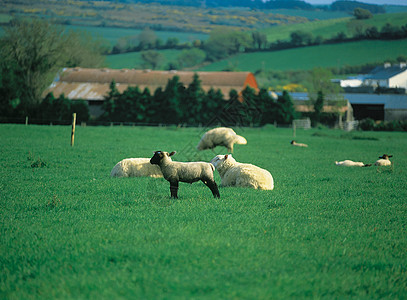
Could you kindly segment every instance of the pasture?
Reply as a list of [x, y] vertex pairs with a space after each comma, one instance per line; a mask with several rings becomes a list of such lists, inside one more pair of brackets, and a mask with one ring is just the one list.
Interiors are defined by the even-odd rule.
[[[296, 140], [308, 144], [309, 148], [298, 148], [290, 146], [293, 131], [269, 126], [262, 128], [235, 128], [236, 132], [246, 137], [248, 145], [236, 145], [234, 156], [239, 162], [249, 162], [269, 170], [274, 177], [275, 189], [267, 192], [241, 188], [220, 188], [221, 198], [216, 200], [202, 183], [180, 184], [179, 201], [169, 198], [169, 184], [164, 179], [142, 178], [110, 178], [110, 171], [117, 162], [127, 157], [151, 157], [154, 150], [178, 151], [173, 160], [209, 160], [217, 154], [225, 153], [224, 147], [198, 153], [194, 148], [203, 132], [200, 128], [151, 127], [76, 127], [75, 147], [70, 146], [70, 126], [2, 125], [1, 130], [0, 223], [0, 298], [5, 299], [127, 299], [236, 299], [339, 298], [394, 299], [407, 298], [407, 237], [406, 233], [407, 213], [407, 135], [399, 132], [345, 132], [337, 130], [296, 130]], [[351, 159], [368, 163], [384, 153], [392, 154], [393, 168], [342, 168], [334, 165], [335, 160]]]
[[407, 44], [407, 39], [402, 40], [382, 41], [361, 41], [337, 44], [313, 46], [309, 47], [289, 49], [280, 51], [249, 53], [241, 54], [204, 66], [198, 69], [200, 71], [213, 71], [222, 70], [232, 66], [237, 70], [241, 70], [254, 72], [258, 70], [278, 70], [282, 71], [293, 70], [311, 70], [316, 67], [327, 67], [338, 68], [348, 65], [361, 65], [369, 63], [380, 63], [389, 59], [395, 60], [398, 56], [404, 55]]

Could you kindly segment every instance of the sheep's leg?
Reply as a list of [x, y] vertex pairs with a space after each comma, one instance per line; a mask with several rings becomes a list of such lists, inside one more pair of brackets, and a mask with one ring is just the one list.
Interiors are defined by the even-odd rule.
[[172, 181], [174, 182], [170, 182], [170, 189], [171, 197], [174, 198], [178, 198], [177, 194], [178, 190], [179, 182], [177, 181]]
[[220, 195], [216, 182], [211, 180], [205, 181], [207, 180], [202, 180], [202, 181], [205, 185], [209, 187], [212, 193], [215, 198], [220, 198]]

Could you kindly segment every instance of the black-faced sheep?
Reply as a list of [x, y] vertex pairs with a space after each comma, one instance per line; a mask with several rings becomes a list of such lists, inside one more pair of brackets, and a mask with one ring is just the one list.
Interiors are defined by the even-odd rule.
[[230, 128], [222, 127], [218, 127], [220, 128], [215, 128], [206, 132], [202, 137], [200, 141], [197, 146], [197, 149], [200, 150], [212, 149], [218, 146], [223, 146], [227, 148], [229, 152], [233, 152], [234, 144], [247, 144], [247, 140], [243, 137], [238, 135]]
[[221, 178], [221, 186], [235, 186], [248, 187], [256, 189], [267, 190], [273, 190], [274, 186], [273, 176], [267, 170], [263, 169], [251, 164], [237, 162], [230, 154], [228, 155], [218, 155], [213, 158], [211, 162], [219, 173]]
[[180, 182], [192, 183], [201, 180], [205, 185], [209, 187], [214, 197], [220, 198], [220, 194], [216, 183], [214, 179], [214, 167], [212, 164], [204, 162], [178, 162], [172, 161], [171, 156], [175, 154], [175, 151], [170, 153], [161, 151], [156, 151], [150, 160], [150, 164], [159, 166], [165, 179], [170, 182], [170, 189], [171, 197], [178, 198], [178, 187]]
[[291, 145], [299, 147], [308, 147], [308, 145], [303, 143], [298, 143], [294, 140], [293, 140], [289, 143], [291, 143]]
[[383, 154], [383, 155], [379, 157], [379, 159], [373, 164], [376, 166], [391, 166], [392, 162], [388, 159], [393, 156], [391, 155]]
[[122, 160], [115, 165], [112, 170], [110, 176], [113, 177], [151, 177], [158, 178], [163, 177], [161, 170], [158, 166], [150, 164], [150, 158], [128, 158]]

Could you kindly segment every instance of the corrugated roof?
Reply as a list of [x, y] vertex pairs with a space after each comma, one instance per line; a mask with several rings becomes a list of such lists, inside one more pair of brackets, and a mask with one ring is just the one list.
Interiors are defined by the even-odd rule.
[[366, 76], [365, 75], [365, 79], [389, 79], [407, 70], [407, 66], [403, 64], [396, 64], [398, 65], [393, 65], [379, 66], [375, 68]]
[[175, 76], [179, 77], [180, 82], [187, 86], [192, 82], [195, 72], [199, 77], [202, 87], [206, 92], [211, 88], [220, 89], [224, 96], [228, 96], [231, 89], [234, 89], [239, 92], [247, 85], [257, 89], [257, 83], [254, 76], [251, 72], [198, 72], [176, 71], [158, 71], [126, 69], [119, 70], [111, 69], [95, 69], [72, 68], [64, 70], [57, 80], [44, 92], [45, 94], [51, 92], [57, 97], [62, 94], [71, 99], [99, 100], [103, 100], [105, 95], [109, 92], [110, 83], [114, 80], [117, 88], [121, 93], [130, 86], [137, 86], [143, 91], [147, 86], [152, 94], [159, 87], [165, 88], [169, 80]]

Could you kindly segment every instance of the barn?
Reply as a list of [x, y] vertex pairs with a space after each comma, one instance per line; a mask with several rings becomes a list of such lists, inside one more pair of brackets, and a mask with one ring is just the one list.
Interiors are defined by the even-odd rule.
[[56, 98], [63, 94], [68, 98], [72, 100], [80, 100], [87, 101], [90, 113], [92, 117], [99, 117], [103, 112], [102, 107], [104, 100], [110, 89], [111, 82], [115, 81], [116, 87], [121, 93], [129, 87], [134, 87], [138, 86], [141, 90], [148, 88], [152, 94], [158, 88], [165, 88], [169, 80], [176, 76], [180, 77], [178, 79], [187, 87], [193, 80], [194, 73], [198, 75], [203, 89], [207, 91], [212, 88], [220, 90], [226, 99], [232, 89], [241, 92], [247, 85], [257, 90], [258, 86], [254, 75], [250, 72], [202, 72], [180, 71], [159, 71], [147, 70], [125, 69], [108, 69], [72, 68], [64, 68], [46, 91], [45, 90], [44, 95], [52, 92]]

